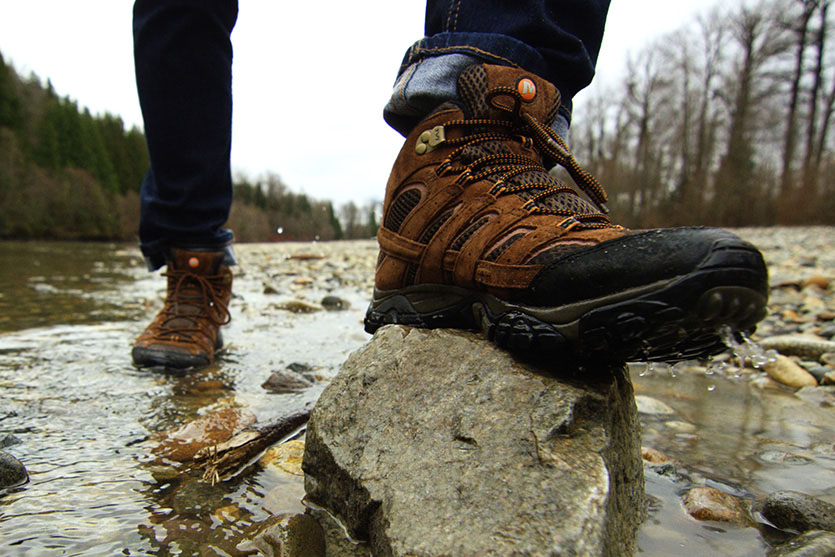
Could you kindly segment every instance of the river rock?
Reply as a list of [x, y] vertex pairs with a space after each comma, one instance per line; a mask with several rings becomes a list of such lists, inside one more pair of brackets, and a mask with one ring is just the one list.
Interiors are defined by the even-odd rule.
[[369, 541], [373, 555], [624, 555], [635, 551], [635, 533], [643, 515], [643, 480], [637, 414], [626, 368], [616, 367], [572, 380], [556, 377], [559, 365], [547, 369], [520, 362], [477, 335], [461, 331], [412, 329], [399, 326], [382, 327], [370, 342], [351, 356], [317, 402], [308, 427], [303, 465], [308, 499], [338, 515], [352, 536]]
[[327, 554], [323, 529], [312, 516], [305, 514], [273, 516], [258, 527], [258, 531], [247, 540], [238, 544], [237, 549], [247, 553], [253, 552], [268, 557], [323, 557]]
[[780, 529], [804, 532], [815, 530], [823, 530], [835, 532], [835, 506], [809, 495], [800, 492], [788, 490], [781, 490], [773, 493], [758, 501], [755, 505], [754, 510], [759, 512], [769, 522]]
[[0, 449], [10, 447], [22, 443], [22, 441], [11, 433], [0, 433]]
[[155, 454], [166, 459], [177, 462], [185, 462], [191, 460], [200, 449], [222, 443], [246, 427], [255, 423], [256, 419], [253, 413], [247, 410], [236, 408], [222, 408], [200, 417], [180, 427], [164, 433], [159, 444], [152, 450]]
[[690, 490], [684, 498], [684, 505], [688, 513], [697, 520], [709, 520], [744, 525], [751, 523], [746, 507], [742, 500], [720, 490], [710, 487], [698, 487]]
[[350, 308], [350, 303], [343, 299], [333, 295], [327, 295], [322, 299], [320, 303], [326, 310], [331, 311], [340, 311], [345, 310]]
[[777, 336], [769, 337], [759, 341], [759, 345], [764, 349], [773, 349], [785, 355], [793, 355], [809, 359], [819, 360], [822, 355], [829, 352], [835, 352], [835, 341], [830, 341], [808, 335], [781, 335]]
[[25, 484], [28, 480], [28, 474], [24, 465], [16, 458], [10, 454], [4, 451], [0, 451], [0, 489]]
[[813, 404], [826, 408], [835, 408], [835, 387], [829, 386], [822, 386], [818, 387], [804, 387], [798, 390], [795, 394], [795, 396]]
[[312, 383], [303, 377], [291, 371], [285, 371], [279, 370], [272, 373], [268, 379], [261, 385], [263, 389], [276, 394], [284, 394], [302, 391], [312, 386]]
[[794, 538], [787, 542], [774, 548], [767, 553], [768, 557], [835, 557], [835, 534], [823, 531], [810, 531]]
[[676, 413], [670, 406], [659, 400], [645, 395], [637, 395], [635, 398], [638, 412], [642, 414], [657, 415], [670, 415]]
[[795, 388], [801, 388], [807, 386], [816, 386], [818, 383], [814, 376], [786, 356], [779, 354], [776, 359], [767, 362], [761, 367], [765, 372], [776, 381], [784, 385]]

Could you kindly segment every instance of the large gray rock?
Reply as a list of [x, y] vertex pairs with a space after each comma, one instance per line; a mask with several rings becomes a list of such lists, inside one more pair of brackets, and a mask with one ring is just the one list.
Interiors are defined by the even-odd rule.
[[635, 532], [643, 516], [643, 477], [637, 417], [632, 388], [625, 368], [606, 369], [597, 379], [570, 380], [554, 377], [561, 367], [555, 362], [549, 374], [539, 367], [515, 361], [510, 355], [471, 333], [442, 330], [422, 330], [391, 326], [380, 329], [370, 343], [353, 354], [319, 399], [307, 431], [303, 467], [308, 498], [339, 516], [352, 535], [369, 541], [374, 555], [624, 555], [635, 551]]

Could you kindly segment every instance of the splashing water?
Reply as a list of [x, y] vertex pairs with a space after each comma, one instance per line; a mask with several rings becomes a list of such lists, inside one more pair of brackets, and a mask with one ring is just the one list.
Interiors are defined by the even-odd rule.
[[730, 326], [723, 326], [719, 331], [720, 337], [732, 352], [741, 367], [748, 363], [755, 368], [760, 369], [767, 364], [777, 360], [777, 352], [774, 350], [765, 350], [744, 333], [735, 331]]

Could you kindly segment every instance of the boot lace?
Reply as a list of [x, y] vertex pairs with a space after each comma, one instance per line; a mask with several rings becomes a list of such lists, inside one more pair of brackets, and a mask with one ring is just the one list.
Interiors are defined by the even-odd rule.
[[[486, 93], [485, 99], [489, 105], [508, 114], [507, 119], [464, 119], [445, 122], [444, 128], [462, 128], [466, 131], [462, 137], [445, 138], [446, 145], [456, 147], [436, 169], [438, 176], [459, 173], [455, 183], [463, 185], [492, 177], [496, 182], [490, 193], [495, 196], [525, 193], [527, 201], [523, 207], [531, 213], [552, 214], [566, 217], [561, 226], [600, 228], [612, 226], [607, 216], [607, 195], [601, 184], [578, 164], [561, 137], [530, 114], [522, 112], [523, 101], [516, 89], [509, 87], [498, 87]], [[583, 212], [573, 209], [569, 204], [556, 208], [545, 205], [544, 201], [553, 196], [566, 194], [580, 196], [575, 189], [556, 180], [547, 170], [557, 165], [562, 166], [593, 203], [597, 211]], [[508, 151], [492, 153], [485, 147], [492, 142], [518, 142], [538, 153], [540, 157], [524, 155]], [[521, 181], [513, 179], [529, 173], [539, 173], [539, 179]], [[477, 158], [462, 163], [464, 152], [478, 152]], [[513, 102], [512, 107], [501, 101], [509, 97]]]
[[221, 293], [224, 287], [225, 275], [203, 275], [181, 270], [168, 270], [162, 274], [168, 278], [168, 291], [162, 313], [164, 317], [162, 324], [155, 337], [161, 340], [181, 340], [194, 341], [194, 334], [205, 334], [205, 329], [200, 327], [201, 322], [207, 322], [216, 328], [228, 324], [231, 320], [231, 315]]

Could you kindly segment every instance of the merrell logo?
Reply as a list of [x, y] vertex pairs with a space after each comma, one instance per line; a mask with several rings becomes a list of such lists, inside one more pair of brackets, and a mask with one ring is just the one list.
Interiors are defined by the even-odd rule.
[[523, 78], [518, 82], [517, 86], [517, 90], [523, 100], [528, 101], [532, 101], [536, 95], [536, 87], [534, 83], [531, 79], [527, 78]]

